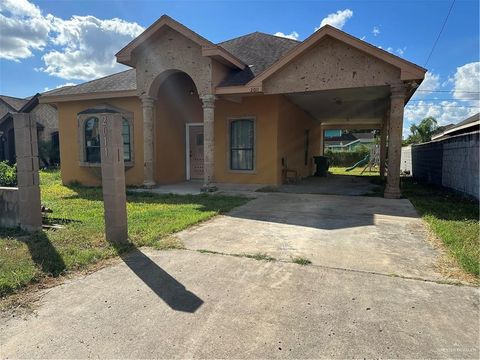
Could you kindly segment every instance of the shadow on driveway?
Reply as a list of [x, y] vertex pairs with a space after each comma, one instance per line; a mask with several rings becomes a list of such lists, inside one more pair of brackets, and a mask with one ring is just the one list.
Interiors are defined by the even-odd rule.
[[160, 267], [139, 249], [134, 246], [133, 251], [120, 255], [125, 264], [158, 296], [174, 310], [184, 312], [193, 313], [201, 307], [204, 302], [197, 296], [186, 289], [184, 285], [179, 282], [173, 277]]

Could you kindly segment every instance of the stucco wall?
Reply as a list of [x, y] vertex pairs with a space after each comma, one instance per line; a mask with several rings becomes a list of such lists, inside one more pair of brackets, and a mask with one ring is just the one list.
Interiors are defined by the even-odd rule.
[[136, 60], [137, 88], [140, 94], [148, 94], [155, 96], [160, 84], [158, 77], [167, 70], [179, 70], [185, 72], [191, 76], [195, 83], [200, 94], [212, 94], [212, 59], [202, 56], [202, 50], [199, 45], [174, 30], [166, 28], [159, 34], [134, 54]]
[[186, 156], [185, 152], [186, 134], [186, 123], [203, 123], [203, 113], [201, 101], [196, 93], [190, 95], [190, 90], [195, 90], [195, 87], [190, 78], [182, 74], [175, 74], [170, 77], [163, 83], [159, 91], [155, 117], [155, 145], [154, 149], [155, 155], [155, 181], [160, 184], [180, 182], [186, 180]]
[[133, 147], [135, 162], [134, 167], [126, 167], [126, 183], [130, 185], [141, 185], [143, 182], [143, 132], [142, 109], [140, 100], [136, 97], [126, 98], [98, 100], [67, 102], [58, 103], [59, 132], [60, 140], [61, 164], [62, 182], [66, 184], [76, 181], [88, 186], [97, 186], [101, 184], [101, 172], [100, 167], [85, 167], [79, 165], [80, 157], [78, 139], [78, 130], [77, 114], [87, 109], [104, 104], [108, 104], [134, 113]]
[[400, 78], [400, 70], [374, 57], [330, 37], [322, 40], [312, 49], [302, 55], [274, 74], [264, 82], [264, 93], [300, 92], [331, 89], [386, 85], [387, 83]]
[[18, 208], [19, 197], [18, 188], [14, 187], [0, 187], [0, 227], [17, 227], [19, 224], [19, 206]]
[[[215, 113], [215, 178], [217, 182], [236, 183], [263, 184], [277, 184], [279, 180], [280, 165], [278, 161], [277, 148], [277, 122], [278, 116], [279, 96], [252, 96], [250, 97], [244, 97], [242, 103], [237, 103], [221, 99], [216, 102]], [[255, 118], [255, 170], [251, 172], [230, 171], [229, 167], [229, 119], [240, 117]]]
[[[288, 169], [293, 169], [297, 171], [299, 177], [305, 177], [312, 174], [313, 165], [312, 156], [319, 154], [319, 137], [315, 129], [321, 125], [297, 106], [291, 102], [285, 97], [281, 95], [279, 103], [278, 147], [278, 157], [281, 164], [282, 157]], [[309, 130], [309, 146], [307, 163], [305, 166], [305, 130]]]

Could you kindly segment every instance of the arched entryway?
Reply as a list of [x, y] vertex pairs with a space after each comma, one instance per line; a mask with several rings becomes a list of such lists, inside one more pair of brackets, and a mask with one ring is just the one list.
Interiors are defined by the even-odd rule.
[[180, 182], [187, 180], [203, 180], [204, 170], [203, 125], [203, 115], [202, 102], [198, 94], [196, 85], [189, 75], [181, 71], [169, 71], [159, 76], [158, 84], [152, 84], [152, 92], [156, 90], [154, 97], [156, 101], [154, 109], [154, 135], [153, 139], [154, 147], [154, 179], [156, 184], [164, 184]]

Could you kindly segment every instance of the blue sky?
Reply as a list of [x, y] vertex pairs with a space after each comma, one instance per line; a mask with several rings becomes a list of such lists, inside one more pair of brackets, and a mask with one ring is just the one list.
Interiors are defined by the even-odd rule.
[[[124, 69], [113, 62], [114, 53], [163, 14], [169, 15], [213, 42], [218, 42], [254, 31], [260, 31], [273, 34], [280, 33], [303, 40], [323, 23], [329, 23], [351, 34], [403, 57], [423, 67], [453, 1], [262, 1], [174, 1], [48, 1], [2, 0], [0, 4], [0, 93], [20, 97], [24, 97], [66, 84], [78, 83]], [[420, 91], [406, 110], [405, 133], [411, 123], [430, 115], [437, 117], [441, 123], [457, 122], [478, 111], [479, 73], [479, 1], [457, 0], [443, 32], [427, 65], [429, 72], [422, 89], [436, 92]]]

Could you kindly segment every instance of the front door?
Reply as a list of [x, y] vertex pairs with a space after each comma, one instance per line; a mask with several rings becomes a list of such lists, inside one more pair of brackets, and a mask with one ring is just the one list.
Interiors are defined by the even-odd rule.
[[204, 175], [204, 152], [203, 125], [197, 125], [188, 127], [189, 131], [189, 159], [190, 179], [203, 179]]

